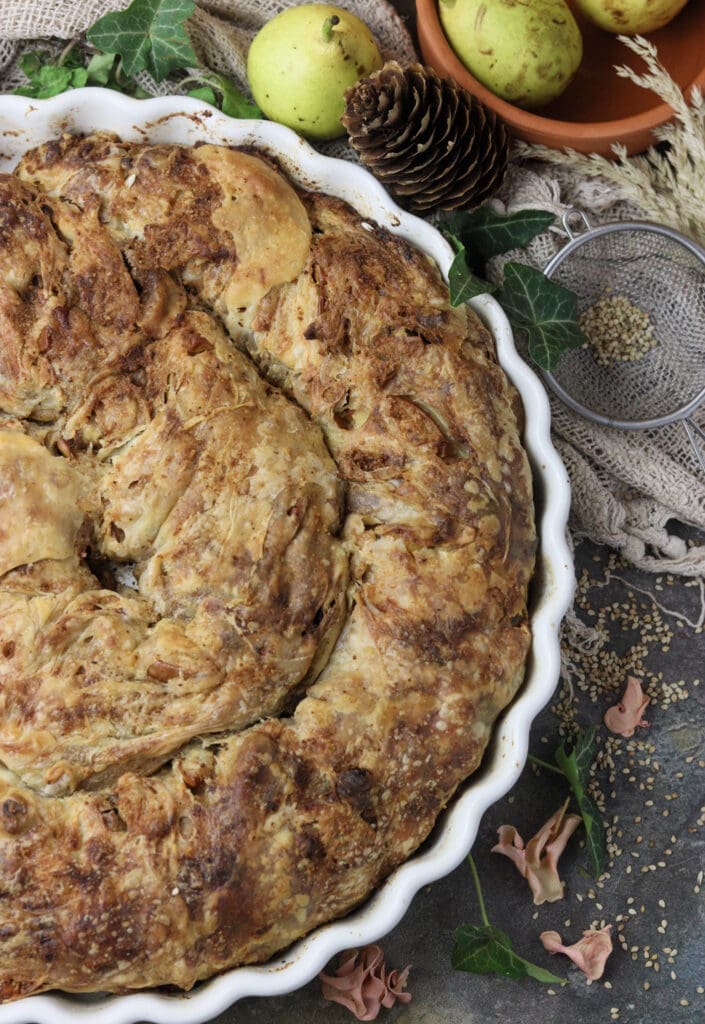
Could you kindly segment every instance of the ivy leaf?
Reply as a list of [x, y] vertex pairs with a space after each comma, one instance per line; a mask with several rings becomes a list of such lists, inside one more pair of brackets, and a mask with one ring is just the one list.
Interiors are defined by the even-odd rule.
[[448, 215], [445, 220], [444, 227], [464, 244], [467, 250], [468, 264], [475, 270], [481, 270], [489, 258], [524, 246], [536, 236], [546, 231], [555, 220], [554, 215], [547, 211], [530, 209], [518, 211], [512, 214], [500, 214], [487, 205], [472, 211], [461, 211]]
[[116, 54], [112, 53], [100, 53], [94, 55], [89, 62], [86, 69], [88, 84], [106, 86], [112, 81], [116, 58]]
[[593, 877], [598, 878], [604, 870], [606, 855], [606, 845], [601, 815], [594, 802], [588, 794], [589, 774], [595, 753], [595, 727], [591, 728], [579, 734], [570, 753], [566, 751], [565, 744], [561, 744], [555, 754], [556, 763], [564, 774], [573, 792], [584, 824], [586, 835], [586, 847]]
[[79, 88], [84, 87], [87, 83], [87, 72], [85, 68], [82, 67], [79, 67], [71, 69], [71, 75], [69, 87], [72, 88]]
[[452, 965], [455, 969], [480, 974], [496, 973], [511, 978], [528, 976], [545, 983], [554, 983], [565, 985], [567, 981], [526, 960], [514, 952], [509, 937], [502, 931], [491, 924], [488, 918], [478, 874], [472, 855], [468, 855], [468, 861], [478, 900], [483, 925], [461, 925], [455, 932], [455, 940], [452, 956]]
[[527, 332], [529, 355], [541, 368], [549, 371], [554, 368], [563, 352], [587, 344], [587, 339], [580, 329], [577, 318], [577, 298], [574, 293], [550, 280], [540, 271], [524, 264], [509, 262], [504, 267], [504, 282], [497, 297], [515, 328]]
[[26, 52], [20, 59], [20, 66], [22, 71], [29, 80], [33, 83], [38, 79], [42, 66], [49, 62], [50, 55], [49, 51], [42, 50]]
[[456, 253], [448, 273], [449, 292], [451, 305], [455, 307], [467, 301], [477, 295], [494, 291], [495, 286], [476, 276], [467, 264], [465, 247], [459, 239], [451, 234], [446, 234]]
[[45, 65], [33, 73], [30, 85], [17, 88], [14, 92], [18, 95], [34, 98], [47, 98], [56, 95], [69, 89], [72, 70], [54, 65]]
[[484, 924], [479, 926], [461, 925], [454, 933], [455, 941], [452, 956], [452, 965], [454, 969], [479, 974], [498, 974], [512, 978], [529, 976], [543, 983], [566, 985], [566, 979], [561, 978], [521, 957], [513, 951], [511, 941], [506, 933], [490, 924]]
[[221, 109], [226, 115], [237, 118], [261, 118], [261, 111], [257, 105], [249, 100], [238, 90], [230, 80], [219, 74], [213, 74], [212, 78], [214, 86], [222, 95]]
[[[34, 60], [22, 61], [22, 69], [30, 80], [30, 84], [13, 90], [15, 94], [31, 98], [43, 99], [52, 97], [70, 89], [81, 87], [87, 83], [87, 73], [84, 68], [61, 65], [49, 63], [45, 64], [38, 63]], [[38, 54], [26, 55], [35, 59]]]
[[209, 86], [201, 86], [188, 91], [187, 96], [198, 99], [208, 103], [214, 106], [217, 106], [216, 96], [214, 90]]
[[567, 777], [572, 786], [581, 786], [584, 790], [589, 782], [589, 772], [595, 757], [595, 745], [596, 729], [594, 725], [587, 729], [580, 731], [577, 736], [570, 754], [566, 752], [565, 744], [561, 744], [556, 753], [556, 762]]
[[150, 93], [144, 90], [135, 80], [124, 76], [120, 57], [116, 54], [109, 53], [93, 55], [86, 68], [88, 79], [86, 84], [103, 86], [140, 99], [150, 97]]
[[224, 76], [203, 68], [180, 82], [182, 88], [193, 82], [202, 83], [189, 91], [186, 95], [202, 100], [220, 108], [226, 115], [238, 118], [258, 118], [262, 116], [259, 107], [240, 92], [232, 82]]
[[59, 62], [61, 66], [72, 68], [83, 68], [84, 63], [82, 53], [79, 47], [74, 46], [69, 51], [64, 53]]
[[109, 12], [97, 21], [87, 32], [88, 41], [104, 53], [115, 53], [121, 56], [125, 75], [131, 77], [146, 69], [158, 83], [172, 71], [197, 65], [198, 61], [183, 23], [194, 13], [195, 5], [193, 0], [134, 0], [126, 10]]

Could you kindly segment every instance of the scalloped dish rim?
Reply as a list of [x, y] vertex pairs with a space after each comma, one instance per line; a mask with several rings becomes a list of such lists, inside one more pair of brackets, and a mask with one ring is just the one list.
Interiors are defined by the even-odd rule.
[[[94, 1024], [134, 1024], [140, 1020], [163, 1024], [198, 1024], [211, 1019], [244, 997], [281, 995], [307, 984], [338, 951], [377, 940], [398, 923], [416, 893], [424, 886], [450, 873], [471, 850], [483, 812], [513, 786], [525, 764], [531, 723], [550, 698], [558, 681], [560, 665], [559, 624], [571, 601], [574, 585], [572, 559], [565, 536], [570, 500], [568, 475], [551, 442], [549, 404], [543, 384], [515, 350], [511, 329], [502, 309], [490, 295], [481, 295], [470, 303], [494, 336], [501, 365], [521, 396], [525, 412], [524, 444], [529, 456], [540, 504], [538, 508], [539, 553], [532, 595], [531, 620], [533, 640], [525, 681], [516, 698], [499, 719], [481, 767], [461, 788], [419, 852], [398, 868], [362, 906], [346, 918], [324, 925], [265, 965], [235, 968], [197, 985], [189, 994], [173, 996], [154, 991], [89, 997], [66, 994], [43, 994], [0, 1005], [0, 1024], [72, 1024], [85, 1019]], [[363, 216], [374, 220], [427, 253], [446, 277], [453, 252], [435, 227], [399, 209], [376, 180], [359, 165], [320, 154], [288, 128], [268, 121], [233, 120], [198, 100], [172, 96], [138, 101], [109, 90], [93, 88], [70, 91], [48, 100], [29, 100], [14, 96], [0, 96], [0, 171], [10, 170], [24, 151], [66, 130], [85, 132], [108, 129], [129, 140], [191, 145], [198, 142], [255, 147], [276, 158], [285, 173], [304, 187], [318, 189], [346, 200]]]

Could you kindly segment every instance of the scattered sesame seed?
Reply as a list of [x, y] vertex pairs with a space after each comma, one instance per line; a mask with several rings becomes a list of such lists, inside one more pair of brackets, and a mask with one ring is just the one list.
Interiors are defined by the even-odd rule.
[[[653, 985], [642, 977], [659, 973], [661, 964], [671, 980], [677, 980], [675, 965], [676, 950], [667, 945], [658, 951], [642, 944], [646, 936], [663, 943], [669, 929], [664, 892], [671, 891], [656, 873], [673, 863], [667, 859], [681, 851], [686, 827], [680, 823], [679, 794], [671, 788], [676, 779], [681, 791], [690, 775], [684, 770], [698, 761], [698, 755], [676, 752], [653, 741], [657, 731], [638, 730], [629, 738], [598, 731], [595, 761], [590, 771], [589, 794], [601, 813], [605, 830], [608, 871], [590, 888], [574, 879], [570, 896], [578, 905], [592, 899], [594, 911], [607, 912], [615, 924], [616, 944], [641, 969], [642, 981], [636, 981], [646, 992]], [[634, 587], [628, 577], [630, 569], [616, 552], [593, 556], [600, 573], [589, 567], [579, 573], [575, 609], [586, 630], [585, 644], [571, 644], [566, 676], [550, 707], [558, 721], [558, 734], [570, 742], [587, 720], [598, 721], [606, 707], [620, 699], [627, 674], [639, 677], [652, 709], [674, 710], [694, 684], [650, 669], [650, 656], [677, 649], [677, 642], [685, 638], [685, 624], [696, 625], [669, 611], [667, 598], [653, 595], [676, 584], [675, 578], [664, 575], [651, 582], [649, 591]], [[591, 600], [597, 591], [616, 580], [625, 584], [618, 599], [591, 608]], [[610, 875], [627, 887], [637, 874], [643, 895], [633, 883], [630, 887], [640, 901], [622, 891], [622, 913], [614, 914], [614, 882], [606, 884]], [[671, 810], [680, 824], [671, 826], [680, 835], [658, 836], [658, 817], [668, 818]], [[632, 809], [614, 813], [615, 801], [627, 791]], [[687, 829], [705, 828], [705, 805], [697, 822], [691, 818]], [[704, 871], [693, 882], [698, 893], [702, 890]], [[539, 737], [543, 743], [555, 746], [555, 737]], [[610, 1009], [613, 1021], [619, 1018], [619, 1007]], [[595, 706], [585, 716], [584, 700]], [[655, 906], [663, 912], [661, 919], [655, 918]], [[620, 643], [619, 638], [629, 636], [628, 644]], [[653, 872], [655, 885], [647, 880]], [[676, 585], [688, 585], [681, 578]], [[610, 982], [601, 982], [609, 990]]]

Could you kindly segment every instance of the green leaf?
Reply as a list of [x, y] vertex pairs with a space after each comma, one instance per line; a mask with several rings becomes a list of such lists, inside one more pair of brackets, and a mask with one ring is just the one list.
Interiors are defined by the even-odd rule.
[[84, 87], [87, 83], [88, 78], [87, 69], [83, 67], [72, 68], [70, 80], [70, 88], [77, 88]]
[[42, 99], [52, 97], [72, 88], [72, 79], [75, 73], [74, 69], [63, 67], [53, 64], [49, 64], [40, 68], [38, 72], [33, 72], [31, 84], [14, 90], [15, 94], [28, 97]]
[[569, 754], [564, 743], [555, 752], [556, 763], [563, 772], [573, 792], [584, 824], [586, 835], [586, 847], [593, 876], [597, 878], [601, 875], [604, 869], [606, 857], [606, 845], [601, 815], [593, 800], [588, 796], [589, 775], [595, 754], [595, 728], [591, 727], [579, 734]]
[[92, 84], [107, 86], [113, 79], [116, 54], [112, 53], [100, 53], [93, 56], [86, 67], [88, 84]]
[[497, 296], [515, 329], [526, 331], [530, 356], [542, 369], [549, 370], [554, 368], [564, 351], [587, 344], [587, 339], [578, 326], [577, 297], [573, 292], [546, 278], [542, 272], [524, 264], [509, 262], [504, 267], [504, 283]]
[[461, 211], [446, 216], [443, 226], [449, 232], [458, 237], [465, 246], [468, 254], [468, 263], [475, 270], [481, 270], [489, 258], [524, 246], [535, 237], [548, 229], [555, 219], [554, 214], [541, 210], [523, 210], [510, 214], [500, 214], [487, 205], [472, 211]]
[[189, 91], [188, 95], [197, 98], [202, 99], [218, 107], [228, 116], [239, 118], [258, 118], [262, 116], [259, 107], [242, 94], [230, 80], [219, 74], [205, 69], [196, 73], [181, 82], [182, 87], [196, 81], [204, 84]]
[[187, 96], [209, 103], [214, 106], [217, 106], [217, 99], [214, 90], [209, 86], [201, 86], [193, 89], [187, 92]]
[[171, 71], [198, 65], [198, 60], [192, 48], [184, 23], [193, 13], [195, 6], [193, 0], [134, 0], [126, 10], [109, 12], [97, 21], [87, 32], [87, 41], [105, 53], [115, 53], [121, 56], [125, 74], [130, 78], [144, 70], [149, 71], [157, 82], [162, 81]]
[[468, 855], [468, 862], [477, 896], [483, 925], [478, 926], [464, 925], [455, 930], [455, 941], [452, 956], [452, 966], [458, 970], [482, 974], [495, 973], [514, 978], [530, 976], [539, 981], [549, 983], [566, 984], [566, 980], [556, 976], [516, 954], [512, 948], [511, 941], [505, 933], [491, 924], [487, 915], [478, 873], [472, 855]]
[[566, 985], [566, 979], [557, 976], [525, 959], [514, 952], [509, 938], [506, 933], [490, 924], [477, 926], [467, 925], [460, 926], [454, 933], [455, 940], [452, 956], [452, 965], [454, 969], [479, 974], [498, 974], [512, 978], [529, 976], [543, 983]]
[[477, 295], [495, 291], [495, 286], [476, 276], [467, 264], [465, 247], [457, 238], [452, 235], [447, 236], [456, 253], [448, 273], [449, 292], [451, 305], [455, 307], [469, 300]]
[[594, 878], [599, 878], [604, 871], [606, 858], [606, 844], [603, 825], [600, 813], [593, 801], [587, 796], [578, 804], [586, 832], [586, 850], [589, 858], [590, 868]]
[[594, 725], [578, 733], [570, 754], [566, 752], [565, 744], [561, 744], [556, 753], [556, 761], [572, 786], [586, 788], [589, 783], [589, 773], [595, 757], [595, 745], [596, 729]]
[[43, 66], [50, 62], [51, 55], [49, 51], [43, 50], [25, 52], [20, 59], [20, 66], [22, 71], [29, 80], [34, 83], [38, 81], [39, 75]]
[[58, 62], [62, 66], [72, 68], [84, 68], [84, 59], [82, 51], [80, 47], [75, 46], [66, 52], [65, 52]]
[[215, 88], [220, 91], [222, 98], [221, 109], [226, 115], [237, 118], [261, 118], [260, 108], [239, 91], [231, 81], [219, 74], [213, 74]]
[[82, 64], [80, 52], [75, 47], [63, 53], [59, 61], [53, 60], [51, 52], [44, 50], [32, 51], [23, 55], [20, 62], [21, 69], [29, 80], [29, 85], [20, 87], [14, 90], [14, 94], [39, 99], [49, 98], [70, 89], [84, 86], [87, 81], [87, 73]]

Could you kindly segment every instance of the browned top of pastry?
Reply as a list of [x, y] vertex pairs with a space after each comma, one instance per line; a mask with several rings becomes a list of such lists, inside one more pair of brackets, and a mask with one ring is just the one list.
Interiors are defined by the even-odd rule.
[[[351, 909], [423, 840], [456, 787], [477, 767], [496, 715], [520, 686], [529, 640], [525, 599], [535, 551], [530, 476], [512, 408], [512, 396], [484, 328], [468, 310], [451, 310], [443, 282], [425, 257], [330, 197], [296, 192], [259, 157], [216, 147], [141, 146], [104, 136], [66, 137], [28, 154], [15, 176], [1, 180], [6, 210], [0, 225], [0, 443], [0, 967], [0, 992], [6, 999], [47, 988], [115, 991], [167, 983], [185, 987], [231, 965], [263, 960], [312, 928]], [[134, 574], [132, 587], [114, 569], [122, 563]]]

